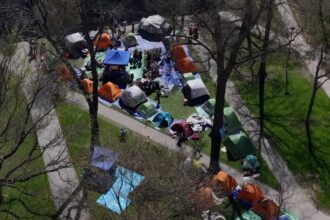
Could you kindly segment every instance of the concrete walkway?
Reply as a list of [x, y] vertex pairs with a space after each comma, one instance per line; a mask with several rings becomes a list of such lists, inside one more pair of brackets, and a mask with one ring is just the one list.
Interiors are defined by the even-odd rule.
[[[61, 206], [76, 188], [80, 184], [75, 170], [70, 162], [70, 158], [64, 138], [62, 133], [60, 124], [52, 103], [47, 95], [48, 95], [52, 88], [48, 85], [46, 77], [38, 72], [35, 65], [29, 65], [28, 61], [27, 61], [29, 49], [29, 43], [20, 43], [19, 42], [15, 60], [19, 60], [21, 62], [17, 64], [24, 68], [29, 66], [30, 72], [24, 83], [23, 90], [27, 100], [30, 101], [33, 97], [37, 85], [41, 85], [41, 90], [38, 94], [32, 108], [31, 115], [33, 122], [37, 124], [36, 132], [38, 141], [40, 148], [43, 153], [43, 158], [46, 170], [55, 171], [47, 173], [51, 191], [56, 208], [57, 209]], [[72, 200], [63, 212], [59, 219], [75, 219], [78, 213], [77, 211], [77, 207], [81, 208], [83, 204], [81, 201], [81, 193]], [[82, 208], [79, 219], [90, 219], [88, 209]]]
[[[292, 43], [292, 47], [304, 58], [304, 62], [307, 68], [308, 68], [308, 71], [314, 78], [316, 70], [320, 54], [316, 54], [314, 58], [312, 58], [307, 55], [313, 52], [313, 48], [307, 43], [303, 36], [304, 35], [299, 34], [294, 40]], [[293, 27], [297, 30], [294, 31], [299, 32], [300, 28], [287, 1], [288, 0], [275, 0], [278, 10], [280, 13], [282, 17], [282, 21], [285, 25], [285, 29], [286, 27], [289, 33], [291, 32], [290, 28]], [[319, 79], [320, 84], [321, 83], [325, 81], [326, 81], [322, 86], [323, 89], [329, 98], [330, 98], [330, 80], [326, 77]], [[319, 75], [325, 74], [324, 73], [324, 72], [320, 71]]]
[[[285, 161], [275, 149], [271, 145], [267, 137], [262, 139], [263, 146], [261, 152], [262, 156], [275, 177], [282, 186], [283, 191], [280, 195], [284, 200], [283, 206], [289, 209], [301, 219], [312, 219], [323, 220], [330, 219], [330, 216], [328, 216], [322, 212], [318, 211], [313, 202], [308, 191], [304, 190], [296, 181], [294, 176], [288, 168]], [[236, 90], [232, 81], [228, 80], [226, 91], [226, 100], [230, 106], [234, 108], [239, 116], [244, 129], [249, 135], [257, 147], [259, 135], [258, 128], [258, 124], [250, 110], [247, 108], [239, 94]], [[199, 52], [198, 55], [201, 60], [207, 60], [209, 57], [208, 52], [202, 46], [196, 45], [194, 50]], [[214, 82], [216, 82], [217, 76], [216, 64], [214, 60], [210, 59], [210, 68], [209, 72]], [[200, 40], [203, 40], [203, 36], [200, 36]]]

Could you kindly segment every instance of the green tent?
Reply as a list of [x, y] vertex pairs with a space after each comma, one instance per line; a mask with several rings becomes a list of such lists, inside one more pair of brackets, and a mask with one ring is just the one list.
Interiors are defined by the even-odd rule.
[[209, 117], [213, 116], [215, 107], [215, 99], [213, 98], [211, 99], [210, 99], [205, 102], [201, 105], [197, 107], [196, 106], [196, 111], [199, 115], [207, 117]]
[[137, 108], [137, 113], [139, 113], [143, 118], [147, 119], [154, 115], [158, 113], [158, 112], [154, 105], [153, 106], [150, 102], [146, 102], [142, 104]]
[[261, 218], [252, 211], [248, 210], [250, 211], [246, 211], [242, 213], [240, 217], [236, 217], [235, 220], [262, 220], [262, 218]]
[[254, 155], [256, 154], [255, 149], [251, 141], [246, 135], [245, 133], [241, 132], [240, 133], [228, 136], [223, 142], [223, 143], [227, 150], [227, 156], [229, 160], [231, 160], [235, 161], [243, 158], [250, 154]]
[[238, 117], [235, 112], [233, 108], [231, 107], [225, 107], [224, 110], [224, 128], [227, 135], [238, 133], [241, 129], [241, 124]]
[[190, 72], [188, 73], [183, 74], [183, 79], [185, 84], [188, 80], [192, 80], [195, 79], [194, 75]]

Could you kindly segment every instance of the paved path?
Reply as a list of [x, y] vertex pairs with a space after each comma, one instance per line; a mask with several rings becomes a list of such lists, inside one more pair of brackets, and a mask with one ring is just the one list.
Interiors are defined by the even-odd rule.
[[[310, 219], [321, 220], [330, 219], [330, 217], [323, 213], [317, 210], [312, 201], [309, 193], [302, 188], [296, 181], [294, 176], [288, 168], [285, 161], [280, 155], [270, 144], [266, 137], [262, 141], [263, 145], [261, 153], [269, 168], [284, 190], [284, 199], [285, 197], [284, 206], [291, 210], [291, 211], [302, 219]], [[226, 100], [230, 106], [234, 108], [238, 114], [241, 122], [244, 129], [249, 135], [257, 147], [259, 134], [258, 131], [258, 124], [250, 110], [247, 108], [239, 94], [236, 90], [232, 81], [228, 80], [226, 91]], [[201, 60], [207, 60], [209, 57], [208, 52], [201, 46], [197, 45], [193, 47], [199, 52], [198, 55]], [[209, 72], [214, 82], [216, 82], [217, 77], [215, 60], [210, 59], [210, 68]], [[203, 41], [203, 36], [200, 36], [201, 40]]]
[[[32, 100], [35, 85], [42, 84], [43, 88], [37, 97], [31, 111], [32, 120], [39, 125], [36, 128], [38, 142], [41, 150], [43, 151], [43, 158], [46, 170], [51, 170], [58, 169], [56, 172], [48, 172], [47, 174], [52, 194], [56, 208], [58, 209], [77, 187], [79, 183], [76, 173], [70, 162], [70, 158], [61, 129], [60, 124], [52, 103], [47, 95], [52, 88], [47, 87], [47, 79], [36, 71], [35, 66], [30, 64], [31, 72], [28, 78], [27, 76], [23, 88], [23, 90], [27, 100]], [[81, 193], [67, 207], [59, 218], [62, 219], [74, 219], [77, 214], [76, 206], [80, 203]], [[23, 61], [24, 68], [29, 65], [27, 60], [29, 49], [28, 43], [19, 43], [16, 55], [18, 60]], [[85, 209], [83, 209], [79, 219], [90, 219], [89, 212]]]
[[[308, 58], [308, 54], [310, 54], [313, 50], [313, 49], [306, 41], [303, 36], [301, 34], [296, 37], [292, 43], [292, 47], [303, 57], [305, 58], [304, 61], [305, 64], [308, 69], [309, 72], [314, 78], [318, 62], [318, 59], [319, 55], [316, 55], [315, 58]], [[293, 27], [297, 30], [295, 31], [300, 31], [300, 28], [287, 1], [288, 0], [275, 0], [278, 10], [280, 13], [282, 17], [282, 21], [289, 32], [291, 31], [290, 28]], [[330, 99], [330, 80], [329, 80], [324, 83], [322, 87], [325, 92]], [[319, 80], [320, 83], [328, 79], [324, 77]], [[319, 75], [322, 75], [323, 71], [321, 71]]]

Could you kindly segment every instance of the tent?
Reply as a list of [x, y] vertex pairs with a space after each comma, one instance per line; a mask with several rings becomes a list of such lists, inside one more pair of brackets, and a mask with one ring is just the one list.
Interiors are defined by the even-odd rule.
[[300, 219], [296, 216], [286, 211], [284, 211], [284, 212], [279, 218], [279, 220], [298, 220]]
[[191, 73], [196, 73], [197, 71], [196, 67], [190, 58], [187, 57], [177, 61], [176, 63], [176, 67], [179, 71], [179, 72], [183, 74], [184, 73], [193, 72]]
[[154, 115], [158, 112], [155, 106], [149, 102], [146, 102], [142, 104], [136, 109], [138, 110], [136, 110], [138, 114], [140, 114], [143, 118], [147, 119]]
[[122, 40], [125, 47], [126, 48], [134, 47], [138, 45], [138, 43], [137, 39], [134, 34], [135, 33], [127, 33], [123, 40]]
[[103, 98], [112, 102], [115, 101], [121, 96], [122, 92], [120, 88], [115, 84], [112, 83], [112, 82], [108, 82], [102, 86], [98, 91], [99, 95]]
[[183, 133], [184, 134], [184, 138], [188, 138], [189, 136], [193, 135], [194, 132], [193, 131], [191, 127], [187, 122], [186, 120], [181, 120], [177, 121], [172, 123], [174, 124], [172, 124], [170, 129], [175, 132], [179, 133]]
[[69, 69], [65, 64], [61, 65], [59, 68], [59, 72], [60, 78], [67, 82], [69, 82], [73, 80], [73, 75]]
[[184, 48], [184, 46], [180, 45], [175, 45], [177, 46], [173, 46], [171, 50], [171, 57], [174, 62], [177, 62], [185, 58], [187, 58], [187, 56], [186, 52]]
[[260, 171], [260, 164], [256, 156], [252, 155], [248, 155], [242, 160], [243, 171], [248, 172], [251, 174], [259, 173]]
[[161, 41], [162, 38], [170, 34], [172, 30], [172, 28], [169, 22], [167, 22], [165, 18], [164, 18], [159, 15], [154, 15], [146, 18], [142, 18], [139, 25], [138, 29], [138, 33], [145, 39], [151, 41]]
[[86, 78], [82, 80], [81, 81], [81, 82], [86, 92], [86, 93], [91, 94], [93, 90], [93, 81], [87, 78]]
[[103, 63], [107, 65], [113, 65], [124, 66], [128, 65], [130, 57], [130, 53], [129, 51], [119, 50], [108, 50], [106, 53], [105, 59], [104, 59]]
[[173, 117], [167, 112], [162, 112], [158, 113], [153, 119], [152, 122], [159, 127], [167, 127], [172, 124], [173, 120]]
[[239, 202], [244, 208], [249, 209], [253, 206], [260, 202], [260, 201], [264, 199], [264, 198], [263, 194], [261, 190], [257, 185], [249, 183], [246, 183], [243, 187], [241, 191], [239, 191], [238, 196], [238, 200]]
[[102, 33], [102, 34], [97, 36], [93, 41], [93, 45], [99, 50], [104, 50], [108, 48], [112, 43], [110, 36], [108, 33]]
[[272, 220], [277, 219], [280, 213], [280, 209], [279, 208], [273, 201], [269, 199], [264, 199], [266, 200], [263, 200], [252, 207], [251, 210], [261, 217], [262, 219], [267, 220]]
[[210, 98], [208, 91], [206, 87], [201, 79], [193, 79], [195, 80], [190, 80], [183, 86], [182, 91], [185, 98], [186, 100], [187, 98], [187, 104], [190, 105], [199, 105], [203, 103]]
[[92, 190], [103, 193], [109, 189], [115, 180], [115, 171], [116, 169], [115, 162], [120, 154], [118, 153], [106, 148], [102, 148], [98, 146], [94, 146], [94, 149], [90, 166], [86, 167], [83, 172], [83, 177], [87, 187]]
[[186, 82], [190, 80], [194, 80], [195, 79], [194, 75], [190, 72], [188, 73], [183, 74], [183, 81]]
[[243, 212], [240, 217], [236, 217], [235, 220], [262, 220], [262, 218], [261, 218], [256, 214], [252, 211], [250, 210]]
[[143, 103], [147, 101], [147, 97], [143, 91], [137, 86], [134, 85], [124, 90], [120, 99], [120, 104], [129, 109], [130, 110], [135, 111], [138, 106]]
[[[197, 113], [199, 110], [197, 108], [199, 108], [204, 112], [202, 113], [206, 113], [206, 116], [207, 114], [209, 118], [210, 117], [214, 115], [215, 105], [215, 99], [213, 98], [211, 99], [210, 99], [205, 102], [200, 106], [196, 108], [196, 111], [197, 109]], [[205, 114], [203, 114], [201, 114], [203, 115]]]
[[230, 195], [231, 193], [238, 184], [237, 183], [235, 179], [230, 175], [222, 171], [219, 171], [212, 179], [212, 183], [216, 186], [220, 187], [227, 195]]
[[245, 157], [250, 154], [255, 155], [255, 149], [251, 141], [246, 135], [245, 133], [241, 132], [240, 133], [228, 136], [223, 142], [223, 143], [227, 150], [227, 155], [228, 159], [233, 161], [241, 159]]
[[227, 135], [238, 133], [241, 129], [241, 124], [237, 115], [232, 107], [225, 107], [224, 110], [224, 128]]
[[81, 33], [75, 33], [65, 36], [64, 41], [65, 47], [68, 51], [73, 59], [77, 59], [77, 58], [81, 57], [82, 53], [81, 51], [86, 48], [87, 48], [87, 44], [84, 38]]

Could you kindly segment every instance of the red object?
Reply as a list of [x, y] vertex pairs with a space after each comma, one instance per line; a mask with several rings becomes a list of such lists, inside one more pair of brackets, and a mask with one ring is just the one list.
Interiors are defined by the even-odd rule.
[[191, 138], [193, 141], [198, 141], [200, 139], [200, 135], [195, 133], [194, 133]]

